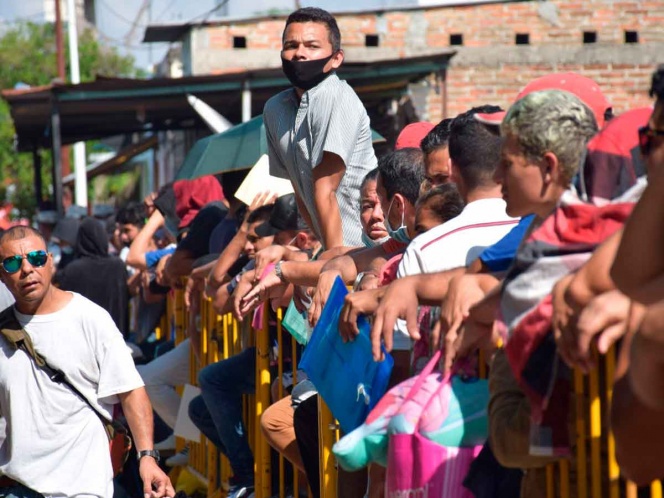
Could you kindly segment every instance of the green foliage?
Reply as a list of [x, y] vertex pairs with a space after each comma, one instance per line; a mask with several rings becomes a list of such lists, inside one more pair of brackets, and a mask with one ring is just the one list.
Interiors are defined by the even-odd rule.
[[[55, 30], [52, 24], [20, 23], [0, 33], [0, 89], [14, 88], [18, 83], [34, 86], [47, 85], [57, 77], [57, 67], [55, 45]], [[8, 105], [4, 100], [0, 100], [0, 201], [11, 201], [23, 216], [31, 216], [36, 208], [36, 198], [33, 188], [33, 167], [32, 155], [28, 153], [19, 154], [14, 149], [14, 138], [15, 132]], [[120, 54], [115, 48], [104, 46], [97, 40], [93, 31], [87, 30], [79, 36], [79, 58], [81, 81], [93, 81], [97, 75], [116, 77], [131, 77], [138, 76], [133, 57]], [[43, 197], [49, 199], [52, 181], [50, 152], [42, 151], [42, 173], [44, 186]], [[7, 186], [15, 184], [14, 194], [11, 199], [7, 199]], [[64, 59], [68, 65], [69, 57], [67, 52]], [[69, 66], [65, 72], [69, 76]], [[66, 33], [63, 34], [66, 43]]]

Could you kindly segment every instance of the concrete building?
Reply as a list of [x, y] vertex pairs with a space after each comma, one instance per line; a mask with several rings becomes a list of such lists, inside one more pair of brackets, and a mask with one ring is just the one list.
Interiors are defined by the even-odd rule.
[[[664, 3], [660, 0], [588, 0], [488, 1], [416, 0], [417, 5], [335, 13], [342, 32], [342, 43], [349, 61], [367, 61], [399, 57], [409, 58], [439, 50], [457, 50], [447, 68], [433, 73], [423, 82], [410, 86], [408, 92], [419, 118], [436, 122], [444, 117], [453, 116], [475, 105], [487, 103], [509, 106], [521, 87], [534, 78], [555, 71], [575, 71], [595, 79], [610, 99], [616, 113], [635, 107], [651, 104], [647, 92], [650, 76], [658, 63], [664, 62]], [[148, 26], [144, 42], [181, 41], [184, 75], [218, 74], [249, 69], [278, 67], [281, 38], [285, 15], [214, 20], [200, 24]]]

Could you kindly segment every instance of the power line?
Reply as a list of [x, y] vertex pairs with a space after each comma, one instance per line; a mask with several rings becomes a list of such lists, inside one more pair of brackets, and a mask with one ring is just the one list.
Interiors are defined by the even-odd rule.
[[99, 0], [98, 1], [100, 4], [117, 18], [132, 26], [138, 26], [143, 28], [147, 28], [148, 24], [138, 24], [138, 18], [134, 20], [130, 20], [110, 7], [106, 2]]
[[178, 0], [172, 0], [169, 4], [154, 20], [154, 22], [158, 21], [163, 15], [171, 9], [176, 2]]

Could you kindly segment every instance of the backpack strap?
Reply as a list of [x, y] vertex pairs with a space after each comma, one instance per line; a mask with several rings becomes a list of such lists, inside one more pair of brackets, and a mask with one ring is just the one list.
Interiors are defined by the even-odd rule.
[[23, 350], [35, 363], [39, 368], [46, 372], [51, 381], [56, 383], [65, 385], [76, 395], [90, 407], [105, 425], [112, 423], [100, 412], [91, 403], [74, 385], [70, 383], [63, 372], [50, 366], [44, 357], [36, 351], [29, 335], [17, 320], [14, 311], [14, 306], [11, 306], [0, 312], [0, 334], [11, 344], [17, 349]]

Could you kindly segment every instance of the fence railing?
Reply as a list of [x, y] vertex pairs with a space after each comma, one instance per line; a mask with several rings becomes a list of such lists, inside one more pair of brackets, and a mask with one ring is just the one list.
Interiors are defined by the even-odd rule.
[[[585, 375], [578, 370], [574, 372], [575, 444], [572, 460], [564, 459], [547, 467], [547, 498], [635, 498], [639, 497], [662, 498], [662, 486], [660, 481], [653, 482], [648, 490], [638, 490], [635, 484], [623, 479], [615, 457], [615, 444], [608, 426], [608, 408], [611, 400], [616, 354], [614, 349], [597, 363], [599, 367]], [[198, 324], [200, 331], [200, 349], [196, 352], [192, 346], [190, 380], [193, 385], [197, 385], [197, 376], [201, 368], [239, 353], [246, 347], [256, 345], [256, 395], [244, 396], [244, 417], [255, 462], [255, 498], [268, 498], [276, 494], [281, 498], [286, 496], [285, 481], [287, 463], [281, 455], [276, 469], [272, 468], [270, 447], [261, 433], [260, 418], [271, 402], [271, 385], [269, 351], [269, 315], [265, 306], [262, 330], [253, 330], [248, 320], [239, 323], [231, 314], [219, 316], [208, 299], [201, 298]], [[200, 479], [207, 488], [207, 497], [226, 497], [227, 484], [231, 473], [229, 463], [211, 442], [201, 435], [200, 442], [189, 442], [189, 471]], [[320, 498], [337, 498], [337, 469], [331, 447], [339, 438], [338, 424], [320, 396], [319, 398]], [[184, 305], [183, 290], [176, 290], [169, 295], [166, 316], [160, 325], [158, 335], [172, 330], [177, 342], [182, 341], [190, 318]], [[276, 317], [278, 344], [277, 362], [278, 386], [278, 398], [283, 398], [282, 375], [284, 371], [283, 352], [291, 348], [291, 357], [295, 360], [297, 347], [294, 339], [284, 339], [288, 334], [282, 333], [280, 309]], [[298, 496], [300, 481], [294, 468], [293, 484], [294, 496]], [[296, 361], [291, 361], [293, 384], [297, 381]], [[278, 489], [272, 489], [272, 472], [277, 472]], [[486, 376], [485, 362], [480, 360], [481, 376]], [[183, 448], [184, 442], [179, 440], [177, 448]]]

